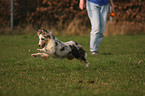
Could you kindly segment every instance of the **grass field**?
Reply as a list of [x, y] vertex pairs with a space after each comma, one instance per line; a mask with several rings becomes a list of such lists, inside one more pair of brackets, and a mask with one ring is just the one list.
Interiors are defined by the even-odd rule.
[[36, 52], [38, 41], [38, 36], [0, 36], [0, 96], [145, 96], [145, 35], [137, 35], [135, 36], [109, 36], [104, 38], [101, 44], [100, 49], [100, 55], [94, 56], [89, 51], [89, 36], [72, 36], [68, 37], [56, 36], [62, 41], [75, 40], [79, 42], [84, 48], [87, 51], [90, 64], [89, 68], [85, 68], [85, 64], [75, 60], [70, 61], [65, 59], [64, 60], [54, 59], [52, 58], [48, 60], [43, 60], [36, 58], [31, 57], [31, 54]]

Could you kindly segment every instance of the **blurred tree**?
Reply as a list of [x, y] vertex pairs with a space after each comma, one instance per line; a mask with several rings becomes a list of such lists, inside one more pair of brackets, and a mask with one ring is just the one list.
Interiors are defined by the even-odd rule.
[[[66, 26], [75, 18], [81, 19], [84, 22], [81, 22], [86, 24], [89, 22], [87, 18], [88, 18], [86, 10], [81, 11], [78, 6], [79, 2], [79, 0], [14, 0], [14, 24], [15, 26], [19, 25], [23, 26], [27, 24], [38, 25], [36, 26], [40, 27], [44, 24], [48, 24], [50, 26], [56, 26], [59, 28], [63, 28], [64, 24]], [[136, 23], [136, 22], [140, 23], [144, 23], [145, 21], [145, 0], [114, 0], [115, 6], [116, 4], [115, 20], [116, 24], [118, 22], [132, 22]], [[7, 26], [9, 26], [10, 22], [10, 0], [0, 0], [0, 27]]]

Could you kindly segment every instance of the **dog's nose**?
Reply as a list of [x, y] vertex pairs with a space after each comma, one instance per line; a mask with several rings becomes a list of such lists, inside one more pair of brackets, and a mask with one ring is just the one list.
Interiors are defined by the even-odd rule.
[[39, 45], [38, 45], [39, 47], [41, 46]]

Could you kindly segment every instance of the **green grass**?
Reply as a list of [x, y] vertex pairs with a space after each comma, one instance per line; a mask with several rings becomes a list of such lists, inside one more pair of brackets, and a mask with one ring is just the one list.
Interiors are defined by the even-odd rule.
[[145, 35], [138, 35], [136, 36], [109, 36], [104, 38], [101, 44], [100, 49], [100, 54], [96, 56], [92, 55], [89, 51], [89, 36], [73, 36], [67, 37], [57, 36], [61, 41], [75, 40], [79, 42], [84, 48], [87, 51], [90, 64], [89, 68], [85, 68], [85, 64], [75, 60], [70, 61], [66, 59], [62, 60], [50, 58], [49, 60], [42, 60], [38, 58], [34, 58], [29, 55], [36, 52], [38, 41], [38, 36], [0, 36], [0, 96], [144, 96], [145, 94]]

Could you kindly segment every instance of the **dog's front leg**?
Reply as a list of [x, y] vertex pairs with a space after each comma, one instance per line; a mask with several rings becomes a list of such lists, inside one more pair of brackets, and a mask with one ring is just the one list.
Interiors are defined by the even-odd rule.
[[45, 51], [44, 47], [43, 49], [37, 49], [38, 52], [45, 52]]
[[49, 57], [49, 55], [45, 53], [35, 53], [30, 56], [37, 57], [47, 60], [46, 59], [50, 58]]

